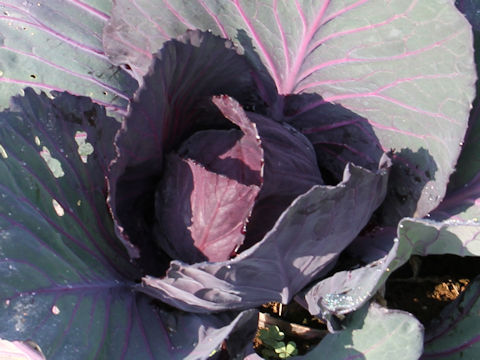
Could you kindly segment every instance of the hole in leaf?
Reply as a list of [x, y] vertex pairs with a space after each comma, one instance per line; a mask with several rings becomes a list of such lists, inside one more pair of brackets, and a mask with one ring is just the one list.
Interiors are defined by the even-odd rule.
[[57, 315], [61, 314], [60, 313], [60, 309], [55, 305], [53, 306], [52, 306], [51, 310], [52, 314]]
[[58, 178], [64, 176], [65, 174], [62, 168], [62, 165], [59, 160], [56, 159], [52, 157], [49, 150], [44, 146], [39, 154], [44, 160], [55, 178]]
[[54, 199], [52, 199], [52, 204], [54, 209], [58, 216], [60, 216], [60, 217], [64, 215], [64, 210], [62, 206]]
[[5, 159], [9, 158], [8, 157], [8, 155], [5, 149], [1, 144], [0, 146], [0, 155]]
[[75, 134], [75, 140], [78, 146], [78, 153], [80, 156], [82, 160], [82, 162], [87, 163], [88, 157], [88, 156], [92, 154], [94, 150], [93, 145], [87, 142], [86, 141], [87, 137], [87, 133], [85, 132], [77, 131]]

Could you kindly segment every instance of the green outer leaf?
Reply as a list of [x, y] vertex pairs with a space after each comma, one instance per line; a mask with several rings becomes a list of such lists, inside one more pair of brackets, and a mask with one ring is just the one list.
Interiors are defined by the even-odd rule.
[[409, 245], [412, 249], [412, 253], [423, 256], [434, 254], [452, 254], [462, 256], [480, 256], [480, 239], [478, 235], [480, 231], [480, 184], [478, 175], [473, 181], [449, 193], [444, 200], [436, 210], [432, 212], [429, 219], [403, 219], [400, 223], [398, 229], [398, 235], [401, 240], [406, 240]]
[[[480, 98], [477, 94], [480, 94], [480, 83], [478, 80], [476, 85], [477, 95], [473, 107], [470, 113], [469, 126], [460, 157], [457, 163], [456, 170], [450, 180], [449, 189], [453, 190], [466, 184], [474, 178], [480, 171]], [[476, 0], [456, 0], [456, 6], [465, 16], [469, 21], [472, 27], [474, 38], [475, 59], [477, 74], [479, 73], [480, 57], [480, 2]]]
[[437, 320], [433, 321], [429, 329], [425, 335], [425, 349], [422, 359], [428, 359], [432, 358], [441, 359], [477, 359], [480, 352], [480, 290], [480, 278], [477, 277], [474, 282], [470, 284], [467, 290], [457, 299], [442, 310], [441, 317]]
[[415, 317], [408, 313], [402, 311], [383, 308], [376, 304], [372, 303], [353, 313], [346, 325], [346, 329], [337, 333], [329, 334], [321, 341], [319, 345], [301, 358], [306, 360], [323, 359], [336, 360], [345, 359], [356, 359], [377, 360], [394, 359], [411, 360], [418, 359], [422, 353], [423, 343], [423, 327]]
[[[480, 239], [478, 235], [480, 231], [480, 224], [476, 222], [446, 221], [442, 222], [438, 222], [422, 219], [403, 219], [399, 225], [398, 236], [401, 241], [404, 245], [402, 249], [406, 252], [409, 246], [412, 255], [419, 255], [423, 256], [430, 255], [434, 255], [451, 254], [461, 256], [480, 256]], [[402, 250], [398, 250], [400, 254]]]
[[21, 94], [23, 88], [30, 86], [42, 91], [68, 91], [73, 94], [88, 96], [98, 103], [106, 106], [112, 111], [121, 113], [125, 112], [129, 100], [137, 86], [136, 82], [123, 70], [111, 64], [103, 52], [102, 37], [103, 28], [109, 18], [111, 0], [70, 1], [58, 0], [7, 0], [0, 3], [0, 108], [7, 107], [11, 96]]

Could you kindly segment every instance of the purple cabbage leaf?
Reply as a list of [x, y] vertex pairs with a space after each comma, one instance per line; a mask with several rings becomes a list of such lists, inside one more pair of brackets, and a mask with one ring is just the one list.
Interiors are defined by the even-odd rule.
[[[264, 159], [259, 135], [253, 122], [247, 116], [239, 104], [227, 95], [213, 98], [214, 103], [227, 118], [241, 130], [208, 130], [197, 132], [179, 148], [178, 153], [184, 153], [184, 157], [172, 154], [167, 155], [162, 181], [158, 185], [155, 206], [158, 221], [156, 238], [160, 246], [174, 259], [181, 259], [190, 263], [200, 262], [206, 260], [215, 262], [227, 260], [243, 242], [248, 219], [252, 211], [263, 180], [262, 176]], [[219, 151], [218, 146], [225, 147], [225, 142], [229, 142], [232, 134], [236, 141], [233, 146], [225, 151]], [[244, 133], [238, 140], [239, 131]], [[199, 164], [208, 164], [206, 168]], [[190, 152], [193, 158], [189, 157]]]
[[67, 91], [73, 94], [87, 96], [95, 102], [103, 105], [114, 114], [123, 115], [126, 111], [129, 100], [138, 85], [125, 70], [111, 64], [104, 52], [102, 42], [103, 28], [109, 19], [112, 6], [111, 0], [79, 1], [47, 0], [8, 0], [0, 2], [0, 81], [2, 85], [0, 91], [0, 108], [8, 107], [10, 97], [21, 93], [25, 87], [32, 87], [38, 91]]
[[130, 261], [125, 249], [116, 238], [111, 217], [106, 202], [106, 175], [109, 163], [114, 155], [113, 138], [120, 125], [115, 119], [106, 117], [104, 108], [94, 105], [89, 99], [65, 94], [54, 94], [55, 99], [51, 100], [44, 94], [39, 96], [31, 89], [25, 89], [25, 96], [14, 98], [9, 110], [0, 114], [1, 153], [0, 208], [0, 291], [1, 317], [0, 337], [7, 340], [34, 339], [49, 359], [97, 358], [186, 359], [205, 358], [221, 346], [225, 338], [234, 330], [248, 339], [256, 319], [256, 309], [237, 314], [231, 313], [197, 315], [163, 307], [147, 296], [134, 290], [141, 273]]
[[394, 228], [385, 228], [357, 238], [351, 244], [345, 251], [360, 264], [367, 264], [350, 270], [337, 271], [333, 275], [326, 277], [296, 296], [296, 300], [306, 308], [312, 315], [316, 315], [324, 319], [331, 331], [339, 330], [344, 326], [339, 320], [343, 315], [348, 314], [360, 308], [371, 300], [374, 295], [381, 289], [390, 273], [408, 260], [410, 253], [403, 254], [399, 253], [399, 241], [395, 237]]
[[[346, 168], [344, 179], [337, 187], [316, 186], [297, 198], [283, 213], [263, 240], [231, 260], [224, 262], [211, 263], [207, 262], [188, 265], [178, 261], [173, 261], [164, 278], [145, 277], [141, 290], [177, 307], [187, 310], [200, 312], [257, 306], [271, 299], [288, 304], [294, 294], [300, 290], [315, 277], [324, 274], [330, 269], [329, 265], [359, 231], [383, 197], [387, 178], [385, 169], [380, 169], [377, 174], [352, 166]], [[347, 227], [344, 219], [348, 219]]]

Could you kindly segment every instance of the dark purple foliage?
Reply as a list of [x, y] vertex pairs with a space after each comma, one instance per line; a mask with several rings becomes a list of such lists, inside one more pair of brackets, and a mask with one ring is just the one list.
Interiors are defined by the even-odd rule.
[[[380, 358], [385, 352], [417, 358], [422, 351], [423, 327], [413, 316], [370, 303], [390, 274], [412, 256], [444, 253], [477, 256], [479, 178], [478, 155], [476, 109], [472, 113], [466, 146], [444, 202], [444, 196], [467, 130], [467, 116], [473, 96], [474, 71], [470, 28], [451, 2], [405, 1], [293, 1], [207, 0], [177, 1], [115, 0], [113, 5], [108, 0], [87, 4], [80, 1], [22, 2], [11, 0], [0, 5], [6, 25], [1, 24], [0, 80], [12, 86], [0, 94], [4, 101], [28, 84], [39, 90], [67, 90], [46, 95], [27, 88], [0, 116], [0, 337], [10, 340], [36, 340], [49, 359], [97, 358], [120, 359], [192, 359], [255, 358], [250, 344], [257, 327], [257, 307], [272, 300], [286, 304], [295, 298], [313, 314], [326, 319], [331, 333], [305, 358]], [[475, 319], [478, 282], [459, 302], [463, 309], [455, 319], [444, 315], [439, 332], [428, 329], [425, 357], [457, 352], [437, 348], [457, 324], [468, 329], [468, 317]], [[471, 0], [456, 2], [477, 31], [478, 6]], [[465, 345], [454, 341], [453, 348], [475, 348], [475, 336]], [[372, 340], [371, 332], [382, 333]]]
[[[237, 130], [201, 131], [196, 133], [180, 146], [179, 152], [183, 157], [173, 154], [167, 155], [165, 169], [157, 190], [155, 203], [156, 215], [157, 243], [171, 258], [193, 263], [205, 260], [214, 261], [227, 261], [243, 242], [245, 236], [247, 223], [263, 181], [263, 151], [255, 124], [251, 122], [239, 104], [227, 96], [219, 96], [212, 100], [227, 119], [240, 128], [243, 133], [239, 138]], [[232, 136], [236, 141], [232, 144]]]

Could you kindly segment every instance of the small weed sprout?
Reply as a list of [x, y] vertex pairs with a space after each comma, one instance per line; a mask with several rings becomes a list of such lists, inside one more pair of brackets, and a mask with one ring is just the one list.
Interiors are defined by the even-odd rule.
[[259, 330], [259, 338], [263, 344], [263, 348], [261, 351], [261, 355], [266, 359], [285, 359], [298, 354], [298, 351], [295, 342], [290, 341], [285, 345], [284, 338], [284, 333], [280, 331], [279, 326], [270, 326], [267, 328]]

